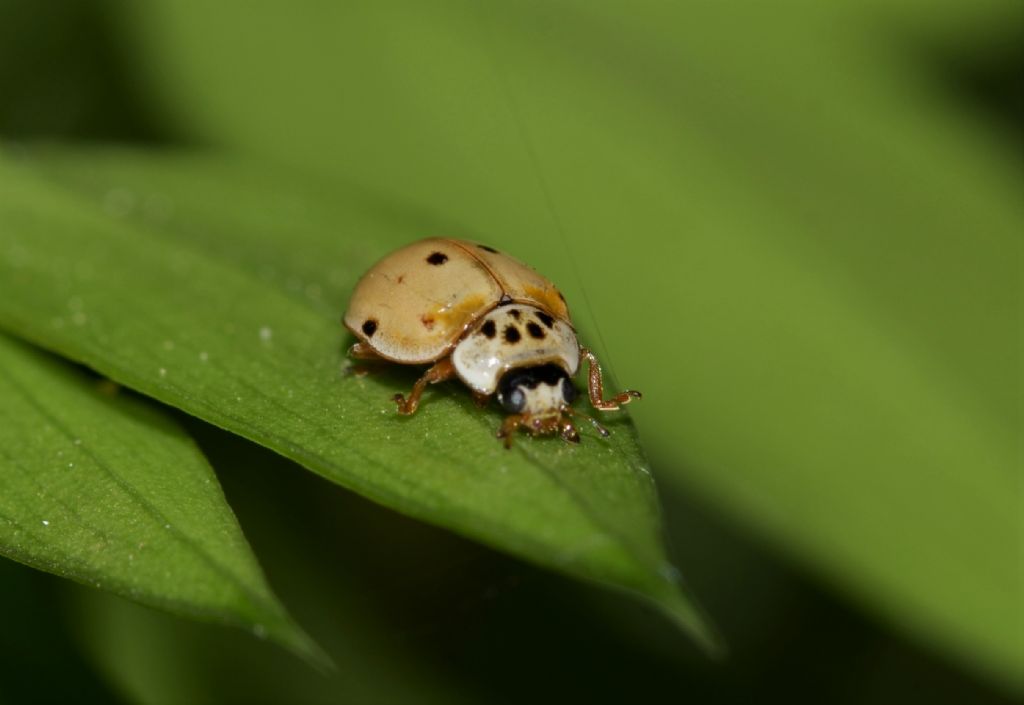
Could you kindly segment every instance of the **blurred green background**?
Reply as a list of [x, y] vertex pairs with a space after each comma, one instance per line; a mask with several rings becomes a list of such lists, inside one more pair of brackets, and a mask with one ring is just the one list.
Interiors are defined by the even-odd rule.
[[1001, 702], [1022, 684], [1020, 369], [1024, 10], [1017, 2], [572, 2], [258, 2], [0, 0], [0, 137], [8, 151], [46, 141], [69, 146], [126, 144], [158, 154], [195, 149], [237, 155], [300, 173], [406, 219], [409, 239], [442, 233], [482, 239], [533, 264], [564, 288], [582, 330], [620, 380], [646, 392], [632, 410], [657, 473], [674, 561], [731, 646], [729, 661], [712, 664], [653, 613], [613, 596], [557, 577], [368, 503], [247, 442], [193, 420], [183, 419], [202, 445], [277, 593], [339, 664], [327, 677], [248, 635], [186, 623], [6, 562], [0, 562], [0, 702], [515, 702], [526, 698], [577, 701]]

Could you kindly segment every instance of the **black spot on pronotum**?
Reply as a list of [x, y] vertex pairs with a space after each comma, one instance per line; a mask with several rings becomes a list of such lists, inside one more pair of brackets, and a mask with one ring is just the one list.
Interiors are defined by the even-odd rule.
[[448, 259], [448, 255], [438, 251], [434, 252], [426, 258], [427, 262], [432, 265], [441, 265], [445, 263]]
[[498, 305], [501, 306], [505, 306], [513, 303], [515, 301], [507, 293], [503, 293], [499, 300]]
[[517, 309], [510, 309], [509, 312], [508, 312], [510, 316], [516, 320], [519, 320], [521, 315], [520, 311]]
[[483, 250], [491, 253], [498, 254], [498, 251], [495, 249], [486, 245], [478, 244], [477, 247]]
[[546, 335], [544, 329], [535, 322], [531, 321], [527, 323], [527, 330], [531, 337], [538, 339], [543, 339]]
[[521, 335], [519, 331], [515, 326], [509, 325], [504, 330], [504, 338], [507, 343], [514, 344], [518, 342], [521, 338]]
[[496, 336], [496, 326], [494, 320], [487, 320], [482, 326], [480, 330], [487, 338], [492, 339]]
[[372, 337], [377, 330], [378, 324], [376, 320], [372, 319], [367, 319], [361, 326], [362, 330], [367, 337]]
[[537, 318], [547, 327], [550, 329], [553, 328], [553, 324], [554, 320], [553, 317], [541, 311], [537, 311], [536, 314]]

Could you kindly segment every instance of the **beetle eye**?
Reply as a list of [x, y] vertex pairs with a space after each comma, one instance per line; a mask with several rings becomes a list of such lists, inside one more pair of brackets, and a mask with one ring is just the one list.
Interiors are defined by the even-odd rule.
[[507, 395], [499, 395], [499, 400], [503, 408], [510, 413], [518, 413], [522, 411], [525, 404], [525, 395], [520, 387], [516, 387]]
[[578, 396], [578, 391], [569, 378], [565, 377], [562, 381], [562, 390], [564, 401], [568, 404], [572, 404]]

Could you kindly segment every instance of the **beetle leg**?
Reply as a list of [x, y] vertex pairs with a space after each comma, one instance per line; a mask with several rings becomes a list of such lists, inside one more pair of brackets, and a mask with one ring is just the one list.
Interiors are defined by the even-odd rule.
[[380, 361], [385, 360], [371, 348], [363, 342], [357, 342], [349, 348], [348, 353], [352, 358], [370, 361]]
[[487, 394], [477, 392], [473, 391], [472, 394], [475, 403], [478, 408], [485, 408], [489, 403], [491, 396]]
[[571, 416], [578, 416], [583, 418], [591, 424], [602, 437], [606, 437], [610, 436], [610, 432], [605, 428], [595, 419], [587, 414], [575, 409], [568, 405], [566, 405], [562, 408], [564, 413]]
[[[349, 347], [348, 354], [353, 359], [371, 362], [385, 362], [386, 360], [364, 343], [358, 342]], [[369, 374], [373, 370], [373, 366], [349, 364], [345, 371], [345, 375], [352, 375], [358, 377], [363, 377]]]
[[509, 415], [504, 420], [500, 429], [497, 434], [497, 437], [504, 440], [504, 445], [506, 449], [510, 449], [512, 445], [514, 435], [517, 429], [526, 422], [527, 418], [525, 414]]
[[398, 412], [403, 415], [411, 415], [417, 410], [421, 394], [427, 385], [445, 381], [455, 376], [455, 369], [450, 359], [446, 357], [436, 363], [424, 373], [422, 377], [416, 382], [408, 398], [401, 394], [395, 394], [394, 399], [398, 405]]
[[607, 400], [603, 399], [604, 393], [601, 369], [596, 357], [589, 349], [580, 347], [580, 354], [588, 361], [589, 367], [588, 389], [590, 401], [593, 407], [602, 411], [617, 410], [621, 405], [625, 405], [635, 398], [641, 398], [641, 393], [634, 390], [626, 390]]
[[577, 428], [569, 418], [562, 418], [559, 422], [559, 431], [564, 441], [575, 443], [580, 443], [581, 440]]

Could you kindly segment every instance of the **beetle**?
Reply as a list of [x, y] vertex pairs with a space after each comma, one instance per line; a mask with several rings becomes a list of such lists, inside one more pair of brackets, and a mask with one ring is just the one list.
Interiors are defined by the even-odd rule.
[[588, 389], [591, 406], [601, 411], [617, 410], [642, 394], [628, 389], [605, 400], [601, 368], [595, 355], [578, 341], [564, 297], [550, 281], [525, 264], [486, 245], [452, 238], [426, 238], [394, 251], [372, 266], [357, 283], [342, 322], [359, 339], [348, 351], [354, 359], [430, 366], [414, 385], [409, 395], [394, 395], [400, 414], [414, 415], [426, 386], [458, 377], [471, 391], [480, 407], [494, 396], [507, 415], [497, 434], [509, 448], [515, 431], [521, 427], [532, 435], [559, 434], [567, 441], [579, 442], [580, 437], [572, 418], [576, 414], [590, 421], [604, 437], [609, 433], [597, 422], [571, 407], [578, 394], [572, 380], [585, 359], [589, 366]]

